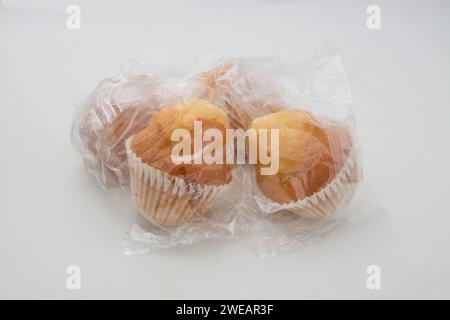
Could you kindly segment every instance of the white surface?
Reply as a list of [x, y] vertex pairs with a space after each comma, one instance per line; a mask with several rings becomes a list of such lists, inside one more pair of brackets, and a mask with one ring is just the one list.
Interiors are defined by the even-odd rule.
[[[28, 1], [4, 0], [0, 12], [0, 140], [2, 147], [0, 158], [0, 298], [450, 298], [450, 156], [448, 139], [450, 135], [450, 62], [450, 1], [376, 1], [382, 12], [382, 30], [372, 32], [366, 28], [366, 9], [373, 1], [193, 1], [189, 4], [184, 1]], [[136, 256], [123, 256], [122, 239], [132, 220], [128, 203], [120, 196], [104, 193], [84, 174], [79, 156], [70, 145], [69, 134], [73, 109], [70, 99], [90, 92], [99, 80], [118, 71], [120, 65], [131, 57], [147, 65], [172, 63], [203, 53], [209, 49], [218, 49], [229, 55], [277, 55], [307, 57], [329, 39], [340, 48], [352, 87], [360, 137], [363, 146], [366, 182], [375, 190], [373, 201], [386, 207], [383, 213], [341, 230], [325, 239], [291, 253], [263, 261], [253, 254], [245, 242], [224, 241]], [[80, 5], [82, 12], [82, 26], [80, 31], [67, 31], [66, 26], [66, 8], [71, 2]], [[366, 266], [377, 263], [382, 269], [382, 290], [370, 292], [366, 287]], [[66, 267], [71, 264], [81, 265], [83, 289], [73, 292], [66, 288]]]

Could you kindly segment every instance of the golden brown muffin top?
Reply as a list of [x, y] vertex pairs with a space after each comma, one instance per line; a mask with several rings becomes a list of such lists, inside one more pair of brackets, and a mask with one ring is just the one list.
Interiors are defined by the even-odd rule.
[[[207, 102], [202, 100], [196, 100], [181, 105], [164, 109], [154, 114], [150, 121], [148, 127], [138, 133], [132, 138], [131, 145], [132, 151], [140, 158], [143, 163], [174, 176], [184, 178], [201, 184], [210, 185], [220, 185], [227, 184], [231, 178], [231, 167], [225, 164], [173, 164], [171, 157], [172, 149], [178, 143], [171, 140], [172, 134], [175, 129], [184, 129], [188, 130], [191, 136], [191, 150], [193, 150], [194, 133], [194, 121], [201, 121], [203, 133], [210, 128], [214, 128], [220, 130], [225, 138], [227, 129], [230, 126], [226, 115], [222, 110]], [[227, 148], [224, 140], [223, 149]]]
[[[251, 124], [251, 128], [257, 129], [279, 129], [279, 169], [277, 174], [271, 175], [260, 175], [261, 164], [257, 164], [257, 181], [260, 189], [267, 197], [279, 203], [301, 200], [317, 192], [333, 180], [346, 161], [352, 146], [351, 136], [345, 128], [331, 122], [319, 121], [309, 112], [298, 110], [285, 110], [254, 119]], [[269, 152], [271, 145], [269, 139]]]
[[222, 64], [197, 76], [196, 80], [200, 83], [202, 90], [198, 98], [209, 101], [215, 104], [226, 112], [229, 118], [231, 127], [235, 129], [245, 129], [249, 128], [250, 123], [254, 118], [286, 109], [276, 103], [278, 96], [270, 98], [274, 101], [267, 101], [259, 87], [253, 82], [252, 77], [240, 64], [238, 61], [229, 61]]
[[218, 94], [223, 94], [229, 89], [231, 85], [230, 80], [231, 82], [231, 75], [224, 78], [224, 76], [236, 65], [232, 63], [225, 63], [211, 70], [201, 73], [197, 78], [199, 82], [209, 87], [212, 91], [213, 96], [216, 96]]

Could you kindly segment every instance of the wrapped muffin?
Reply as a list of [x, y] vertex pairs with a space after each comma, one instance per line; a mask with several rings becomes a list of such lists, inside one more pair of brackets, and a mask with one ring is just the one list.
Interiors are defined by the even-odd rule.
[[125, 148], [125, 140], [133, 134], [145, 128], [152, 114], [166, 105], [179, 100], [175, 95], [163, 96], [157, 92], [159, 84], [155, 79], [145, 75], [135, 75], [131, 77], [120, 76], [102, 81], [87, 101], [85, 105], [74, 121], [72, 132], [72, 138], [82, 155], [85, 167], [88, 172], [98, 184], [105, 188], [109, 188], [128, 183], [128, 165]]
[[[176, 65], [152, 70], [151, 77], [131, 70], [101, 83], [76, 117], [73, 128], [73, 138], [82, 154], [87, 171], [104, 187], [130, 184], [131, 198], [140, 213], [127, 236], [125, 243], [127, 254], [197, 243], [209, 239], [250, 236], [258, 254], [267, 257], [310, 242], [354, 220], [359, 214], [357, 204], [333, 214], [351, 199], [359, 182], [361, 165], [359, 161], [350, 88], [341, 61], [335, 51], [325, 48], [306, 61], [273, 57], [249, 58], [222, 58], [212, 61], [209, 54], [194, 65]], [[306, 110], [290, 109], [304, 105]], [[201, 134], [197, 136], [199, 126]]]
[[266, 69], [261, 64], [257, 64], [252, 61], [244, 59], [230, 59], [223, 61], [218, 61], [208, 70], [195, 75], [188, 87], [189, 94], [195, 98], [205, 100], [210, 102], [222, 109], [228, 116], [230, 120], [230, 127], [236, 129], [247, 129], [254, 118], [274, 112], [282, 110], [279, 103], [281, 99], [275, 89], [276, 85], [272, 81]]
[[262, 174], [263, 165], [258, 161], [256, 168], [256, 180], [258, 187], [262, 194], [256, 199], [261, 209], [266, 212], [274, 212], [282, 210], [287, 210], [302, 216], [313, 218], [321, 218], [330, 215], [338, 208], [345, 204], [352, 197], [356, 184], [358, 173], [352, 139], [347, 129], [333, 122], [317, 119], [309, 112], [298, 110], [286, 110], [255, 119], [251, 122], [251, 127], [259, 132], [262, 129], [270, 130], [277, 129], [279, 133], [279, 150], [270, 150], [272, 143], [268, 143], [268, 151], [274, 156], [277, 152], [279, 156], [279, 167], [277, 173], [269, 175]]
[[[132, 192], [139, 210], [150, 221], [169, 226], [177, 226], [192, 222], [195, 218], [203, 216], [210, 205], [226, 191], [231, 179], [231, 167], [221, 160], [222, 164], [206, 164], [203, 160], [204, 152], [208, 149], [209, 143], [201, 141], [201, 150], [195, 144], [195, 138], [185, 144], [186, 150], [175, 160], [173, 151], [176, 143], [173, 139], [173, 135], [176, 130], [185, 130], [189, 137], [194, 136], [194, 130], [200, 122], [203, 130], [216, 129], [224, 136], [229, 124], [227, 116], [223, 111], [206, 101], [196, 100], [174, 107], [164, 109], [156, 113], [151, 119], [148, 127], [133, 136], [127, 140], [127, 148], [130, 170]], [[224, 143], [221, 148], [227, 148]]]

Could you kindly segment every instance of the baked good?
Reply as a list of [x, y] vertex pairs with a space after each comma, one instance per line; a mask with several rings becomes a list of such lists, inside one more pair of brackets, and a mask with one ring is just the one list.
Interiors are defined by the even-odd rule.
[[[195, 85], [191, 86], [190, 89], [196, 98], [208, 101], [222, 109], [228, 116], [230, 120], [230, 127], [234, 129], [247, 129], [254, 118], [260, 116], [268, 114], [282, 109], [278, 103], [279, 97], [274, 91], [273, 84], [267, 84], [261, 79], [261, 70], [255, 70], [256, 66], [250, 65], [237, 59], [218, 62], [212, 69], [201, 73], [194, 77]], [[274, 101], [269, 101], [269, 96]]]
[[125, 140], [133, 134], [146, 127], [152, 114], [161, 108], [162, 103], [155, 93], [157, 86], [156, 80], [146, 75], [139, 75], [129, 78], [117, 77], [102, 81], [87, 101], [86, 105], [77, 117], [73, 130], [73, 136], [81, 152], [87, 170], [102, 187], [109, 188], [128, 183], [128, 165], [125, 147]]
[[[132, 192], [136, 200], [137, 206], [143, 215], [153, 222], [169, 226], [176, 226], [188, 223], [203, 215], [212, 202], [225, 192], [231, 180], [231, 167], [226, 164], [211, 164], [187, 162], [177, 164], [172, 157], [172, 152], [176, 142], [172, 141], [172, 133], [177, 129], [185, 129], [192, 138], [194, 134], [194, 121], [201, 121], [203, 132], [211, 128], [218, 129], [225, 137], [225, 131], [229, 126], [228, 118], [224, 112], [210, 103], [200, 100], [195, 100], [174, 107], [166, 108], [154, 114], [150, 121], [148, 127], [131, 137], [127, 142], [127, 149], [129, 161]], [[189, 144], [191, 150], [182, 156], [187, 157], [192, 156], [203, 156], [194, 150], [194, 138]], [[206, 148], [209, 143], [203, 142], [202, 148]]]
[[[262, 166], [259, 161], [256, 165], [256, 179], [259, 189], [262, 193], [262, 205], [273, 211], [277, 211], [285, 209], [303, 216], [316, 218], [328, 216], [333, 212], [353, 195], [357, 174], [356, 162], [354, 157], [352, 137], [346, 128], [330, 121], [319, 120], [310, 113], [302, 110], [285, 110], [254, 119], [251, 124], [251, 128], [256, 129], [259, 133], [259, 129], [279, 129], [279, 168], [277, 173], [272, 175], [261, 175]], [[277, 150], [270, 150], [271, 146], [269, 139], [268, 150], [274, 157]]]

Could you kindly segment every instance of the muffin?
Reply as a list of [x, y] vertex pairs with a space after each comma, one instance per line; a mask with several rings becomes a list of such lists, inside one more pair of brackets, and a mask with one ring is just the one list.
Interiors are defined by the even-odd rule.
[[[211, 203], [226, 191], [231, 180], [231, 167], [225, 163], [225, 157], [222, 162], [224, 164], [206, 164], [187, 160], [184, 164], [172, 160], [172, 151], [178, 142], [172, 141], [172, 133], [177, 129], [185, 129], [194, 138], [194, 121], [201, 121], [203, 133], [209, 128], [219, 129], [224, 138], [229, 124], [228, 118], [224, 112], [210, 103], [200, 100], [195, 100], [178, 106], [164, 109], [156, 113], [151, 119], [148, 127], [131, 137], [127, 141], [127, 150], [130, 169], [131, 187], [138, 209], [148, 220], [167, 226], [177, 226], [192, 222], [195, 218], [203, 216]], [[208, 149], [209, 144], [204, 141], [202, 145], [203, 151], [200, 155], [194, 150], [194, 143], [193, 138], [189, 145], [191, 150], [180, 156], [184, 158], [191, 156], [198, 157], [203, 156], [204, 150]], [[222, 149], [226, 150], [225, 140]]]
[[129, 78], [118, 77], [102, 81], [88, 100], [85, 107], [75, 119], [73, 130], [73, 137], [83, 157], [85, 167], [90, 175], [105, 189], [128, 183], [128, 165], [125, 147], [125, 140], [133, 134], [146, 127], [152, 114], [162, 107], [163, 103], [155, 93], [157, 85], [156, 80], [144, 75], [140, 75]]
[[[274, 89], [275, 85], [265, 83], [269, 79], [267, 74], [261, 73], [265, 70], [256, 70], [254, 65], [250, 65], [244, 61], [236, 59], [218, 63], [210, 70], [200, 73], [194, 77], [194, 85], [189, 88], [194, 96], [198, 99], [209, 101], [223, 110], [228, 116], [230, 120], [230, 127], [234, 129], [247, 129], [253, 118], [282, 110], [275, 101], [279, 98]], [[269, 95], [273, 101], [269, 102]]]
[[[263, 195], [256, 200], [263, 210], [273, 212], [285, 209], [305, 217], [316, 218], [326, 217], [348, 201], [353, 195], [358, 175], [352, 137], [346, 128], [333, 122], [317, 119], [309, 112], [298, 110], [285, 110], [254, 119], [251, 124], [252, 129], [279, 129], [279, 166], [276, 174], [268, 175], [263, 175], [261, 170], [264, 166], [258, 161], [256, 165], [256, 180], [258, 187]], [[271, 144], [269, 138], [268, 149], [271, 155], [275, 156], [276, 150], [270, 150]]]

